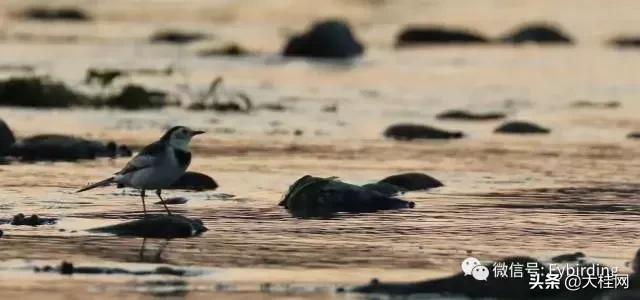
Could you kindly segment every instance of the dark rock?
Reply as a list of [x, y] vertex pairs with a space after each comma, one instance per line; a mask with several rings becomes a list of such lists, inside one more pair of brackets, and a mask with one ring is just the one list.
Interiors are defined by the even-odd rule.
[[195, 32], [185, 32], [174, 30], [163, 30], [152, 35], [150, 39], [152, 43], [161, 43], [182, 44], [186, 44], [201, 40], [208, 38], [206, 34]]
[[634, 290], [620, 291], [614, 291], [606, 294], [606, 300], [640, 300], [640, 291], [633, 289]]
[[640, 132], [632, 132], [627, 135], [627, 138], [632, 139], [640, 139]]
[[8, 154], [9, 151], [11, 147], [15, 142], [15, 137], [13, 133], [6, 123], [1, 119], [0, 120], [0, 156], [4, 156], [4, 155]]
[[312, 28], [307, 32], [290, 38], [283, 50], [283, 56], [319, 58], [349, 58], [360, 55], [364, 52], [364, 48], [360, 42], [355, 38], [349, 26], [341, 21], [329, 20], [313, 24]]
[[183, 216], [182, 215], [157, 215], [151, 216], [141, 219], [113, 225], [98, 228], [90, 229], [89, 232], [106, 233], [113, 234], [119, 236], [130, 236], [152, 238], [183, 238], [196, 236], [208, 230], [203, 225], [201, 220], [197, 219], [190, 219]]
[[32, 20], [43, 21], [74, 21], [72, 22], [88, 21], [92, 18], [85, 12], [77, 8], [67, 7], [56, 8], [44, 7], [33, 7], [29, 8], [22, 13], [23, 18]]
[[443, 184], [438, 180], [428, 175], [421, 173], [405, 173], [387, 177], [378, 182], [381, 183], [385, 183], [393, 185], [398, 187], [406, 191], [424, 190], [443, 186]]
[[0, 64], [0, 71], [3, 72], [17, 72], [28, 73], [32, 74], [37, 70], [36, 66], [27, 64]]
[[462, 132], [452, 132], [446, 131], [436, 128], [424, 125], [410, 124], [395, 124], [397, 125], [392, 125], [385, 130], [384, 136], [388, 138], [392, 138], [398, 140], [429, 139], [456, 139], [461, 138], [464, 136]]
[[431, 27], [427, 26], [417, 27], [411, 26], [404, 29], [398, 36], [396, 42], [396, 47], [427, 45], [452, 44], [485, 44], [490, 42], [487, 38], [477, 33], [470, 32], [465, 30], [451, 29], [440, 27]]
[[626, 37], [621, 37], [615, 38], [609, 41], [609, 44], [616, 47], [621, 48], [636, 48], [640, 47], [640, 37], [636, 36], [628, 36]]
[[142, 276], [154, 275], [190, 276], [186, 270], [172, 268], [167, 266], [160, 266], [152, 270], [132, 271], [121, 268], [116, 268], [92, 266], [74, 266], [74, 264], [69, 262], [64, 261], [57, 267], [47, 265], [41, 268], [37, 267], [33, 268], [35, 272], [56, 272], [63, 275], [84, 274], [94, 275], [99, 274], [122, 274]]
[[273, 103], [265, 103], [258, 106], [259, 109], [267, 110], [272, 111], [285, 111], [288, 109], [285, 105], [280, 103], [275, 102]]
[[72, 275], [74, 272], [74, 265], [71, 263], [64, 261], [63, 261], [60, 266], [60, 273], [64, 275]]
[[323, 112], [334, 113], [338, 111], [338, 105], [336, 104], [332, 104], [334, 105], [328, 105], [322, 108], [322, 110]]
[[350, 184], [339, 181], [334, 178], [322, 178], [306, 175], [295, 182], [290, 188], [279, 205], [285, 207], [293, 215], [297, 217], [307, 218], [318, 217], [330, 217], [337, 212], [359, 213], [375, 212], [381, 210], [413, 208], [415, 203], [389, 197], [378, 192], [355, 185]]
[[3, 235], [4, 233], [1, 229], [0, 232], [0, 239]]
[[199, 51], [197, 55], [205, 57], [210, 56], [245, 56], [250, 54], [250, 52], [239, 45], [234, 43], [230, 43], [218, 48], [213, 48]]
[[9, 155], [27, 161], [72, 161], [80, 159], [94, 159], [97, 157], [115, 157], [117, 154], [116, 147], [99, 141], [87, 140], [82, 138], [64, 135], [48, 134], [44, 134], [27, 138], [16, 143], [9, 149]]
[[[395, 295], [430, 294], [434, 295], [463, 296], [471, 298], [527, 299], [532, 298], [575, 299], [590, 299], [605, 291], [594, 287], [586, 285], [575, 291], [569, 291], [564, 283], [567, 277], [566, 272], [560, 277], [559, 289], [532, 289], [530, 285], [535, 279], [525, 268], [529, 265], [539, 267], [538, 272], [543, 283], [549, 270], [548, 266], [539, 261], [529, 257], [511, 257], [497, 262], [508, 266], [516, 263], [523, 266], [523, 276], [519, 278], [513, 277], [495, 277], [494, 272], [490, 271], [487, 280], [477, 280], [470, 276], [466, 276], [462, 273], [440, 279], [409, 283], [382, 283], [376, 280], [367, 285], [354, 288], [353, 292]], [[586, 272], [588, 267], [601, 268], [605, 266], [585, 264], [574, 267], [576, 272]], [[494, 264], [484, 264], [491, 271]]]
[[148, 76], [171, 76], [175, 71], [175, 66], [172, 64], [165, 65], [167, 66], [157, 68], [153, 67], [143, 67], [139, 68], [123, 69], [122, 71], [127, 74], [135, 75]]
[[215, 180], [209, 176], [201, 173], [188, 171], [168, 188], [171, 189], [180, 189], [201, 191], [204, 190], [215, 190], [218, 186]]
[[23, 226], [32, 226], [47, 225], [51, 225], [56, 223], [57, 219], [53, 218], [42, 218], [36, 215], [35, 214], [27, 218], [24, 214], [20, 213], [16, 215], [15, 215], [11, 221], [10, 225]]
[[124, 71], [116, 69], [97, 69], [91, 68], [86, 71], [85, 80], [85, 84], [91, 84], [95, 82], [104, 87], [109, 86], [117, 78], [122, 76], [127, 75]]
[[621, 106], [621, 103], [617, 101], [600, 102], [584, 101], [576, 101], [571, 104], [572, 107], [581, 108], [617, 108]]
[[496, 112], [492, 113], [476, 113], [460, 110], [451, 110], [440, 113], [435, 117], [439, 119], [450, 120], [455, 120], [478, 121], [482, 121], [502, 119], [507, 116], [503, 113]]
[[501, 125], [495, 129], [494, 133], [513, 134], [546, 134], [550, 133], [550, 130], [529, 122], [517, 121], [510, 121], [512, 122], [507, 122]]
[[116, 152], [116, 156], [121, 157], [131, 157], [133, 153], [131, 149], [128, 146], [124, 145], [119, 145], [117, 148]]
[[148, 90], [143, 87], [135, 85], [127, 85], [120, 93], [107, 98], [104, 102], [105, 105], [111, 107], [124, 109], [128, 110], [147, 109], [161, 108], [167, 105], [166, 98], [166, 93], [159, 91], [154, 91]]
[[631, 268], [635, 274], [640, 274], [640, 249], [638, 250], [637, 250], [635, 255], [631, 263]]
[[576, 253], [571, 253], [559, 255], [551, 258], [551, 261], [556, 263], [567, 262], [575, 262], [585, 258], [586, 257], [584, 253], [580, 252], [574, 252]]
[[[183, 197], [172, 197], [174, 198], [169, 198], [164, 200], [164, 203], [168, 205], [173, 205], [184, 204], [188, 202], [188, 199], [187, 199]], [[162, 204], [162, 201], [157, 201], [159, 202], [155, 202], [155, 204]]]
[[69, 107], [75, 105], [87, 104], [88, 100], [85, 96], [81, 95], [66, 87], [64, 84], [52, 81], [45, 77], [17, 77], [3, 80], [0, 80], [0, 105], [5, 106], [45, 107]]
[[402, 193], [407, 192], [404, 189], [392, 184], [380, 182], [376, 183], [372, 183], [363, 185], [362, 187], [369, 190], [375, 191], [384, 195], [389, 196], [393, 196]]
[[515, 44], [528, 43], [555, 44], [573, 44], [572, 38], [555, 26], [547, 24], [528, 24], [530, 25], [525, 25], [506, 35], [501, 40], [502, 42]]

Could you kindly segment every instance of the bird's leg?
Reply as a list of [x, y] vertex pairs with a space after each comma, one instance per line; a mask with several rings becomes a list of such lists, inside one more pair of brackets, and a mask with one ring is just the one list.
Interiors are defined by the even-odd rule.
[[158, 196], [161, 201], [161, 202], [164, 206], [169, 216], [171, 216], [172, 215], [166, 204], [161, 196], [161, 190], [159, 189], [156, 190], [156, 195]]
[[147, 215], [146, 211], [145, 196], [145, 191], [143, 188], [141, 191], [141, 197], [143, 206], [144, 216], [146, 219]]

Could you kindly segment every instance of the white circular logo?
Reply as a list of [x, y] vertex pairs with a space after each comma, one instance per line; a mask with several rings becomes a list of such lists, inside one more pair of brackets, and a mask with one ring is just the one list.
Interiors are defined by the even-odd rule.
[[474, 267], [472, 271], [472, 276], [477, 280], [486, 281], [489, 275], [489, 269], [485, 266], [480, 265], [475, 267]]
[[465, 275], [465, 276], [469, 275], [473, 275], [472, 274], [473, 269], [477, 266], [480, 266], [481, 264], [479, 260], [473, 257], [469, 257], [463, 261], [461, 265], [463, 271]]

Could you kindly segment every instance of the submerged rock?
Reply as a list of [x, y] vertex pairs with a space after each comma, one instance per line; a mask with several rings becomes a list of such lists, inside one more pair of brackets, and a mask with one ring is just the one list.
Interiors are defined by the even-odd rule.
[[550, 133], [550, 130], [533, 123], [521, 121], [510, 121], [512, 122], [507, 122], [501, 125], [495, 129], [494, 133], [513, 134], [546, 134]]
[[573, 44], [572, 38], [560, 29], [552, 25], [546, 24], [528, 24], [530, 25], [525, 25], [504, 36], [501, 40], [505, 43], [510, 43], [514, 44], [527, 43], [556, 44]]
[[148, 275], [164, 275], [183, 276], [188, 275], [188, 271], [165, 266], [161, 266], [151, 270], [133, 271], [121, 268], [117, 268], [93, 266], [74, 266], [74, 264], [69, 262], [63, 261], [58, 267], [47, 265], [43, 267], [35, 267], [33, 272], [55, 272], [63, 275], [84, 274], [88, 274], [92, 275], [97, 274], [122, 274], [143, 276]]
[[348, 24], [341, 21], [329, 20], [315, 23], [309, 31], [300, 35], [293, 36], [287, 43], [283, 51], [284, 56], [319, 58], [348, 58], [361, 55], [364, 51], [364, 47], [354, 36]]
[[627, 138], [632, 139], [640, 139], [640, 132], [632, 132], [627, 135]]
[[464, 30], [446, 28], [442, 27], [431, 26], [417, 27], [411, 26], [404, 29], [398, 36], [396, 42], [396, 47], [426, 45], [449, 44], [485, 44], [490, 42], [490, 40], [479, 34]]
[[182, 44], [186, 44], [201, 40], [207, 39], [207, 35], [202, 33], [196, 32], [186, 32], [175, 30], [163, 30], [153, 34], [149, 40], [153, 43], [159, 43]]
[[148, 90], [140, 86], [131, 84], [124, 87], [124, 89], [118, 94], [108, 97], [104, 101], [104, 105], [111, 107], [124, 109], [128, 110], [147, 109], [161, 108], [167, 105], [166, 97], [167, 97], [166, 93], [159, 91]]
[[201, 191], [204, 190], [215, 190], [218, 186], [215, 180], [209, 176], [201, 173], [188, 171], [184, 174], [175, 182], [168, 189], [180, 189]]
[[94, 159], [98, 157], [115, 157], [119, 154], [125, 156], [131, 153], [124, 150], [129, 149], [121, 146], [119, 147], [113, 142], [104, 143], [99, 141], [87, 140], [82, 138], [70, 136], [53, 134], [44, 134], [27, 138], [19, 141], [12, 146], [9, 151], [9, 155], [27, 161], [72, 161], [82, 159]]
[[62, 83], [53, 81], [46, 77], [16, 77], [3, 80], [0, 80], [0, 105], [5, 106], [42, 107], [67, 107], [87, 104], [90, 100], [85, 96], [81, 95], [70, 89]]
[[24, 214], [20, 213], [16, 215], [15, 215], [11, 221], [10, 223], [11, 225], [22, 226], [32, 226], [47, 225], [51, 225], [56, 223], [57, 219], [53, 218], [42, 218], [34, 214], [27, 218]]
[[75, 22], [84, 21], [88, 21], [92, 18], [84, 11], [78, 8], [70, 7], [62, 7], [58, 8], [46, 7], [32, 7], [25, 10], [22, 14], [23, 18], [31, 20], [44, 21], [71, 21]]
[[6, 123], [1, 119], [0, 120], [0, 156], [4, 156], [4, 155], [8, 154], [9, 151], [11, 147], [15, 142], [15, 137], [13, 133]]
[[[564, 283], [567, 277], [566, 271], [559, 279], [558, 289], [542, 289], [538, 288], [532, 289], [530, 283], [535, 281], [534, 274], [539, 274], [544, 288], [544, 279], [549, 271], [548, 266], [538, 260], [528, 257], [510, 257], [495, 263], [509, 267], [515, 264], [523, 266], [522, 277], [494, 277], [493, 264], [484, 264], [488, 276], [487, 280], [477, 280], [472, 276], [461, 273], [445, 278], [408, 283], [382, 283], [374, 279], [370, 284], [354, 288], [352, 292], [397, 295], [427, 294], [436, 295], [461, 296], [473, 298], [527, 299], [532, 298], [544, 298], [559, 297], [553, 299], [590, 299], [606, 290], [599, 289], [592, 286], [585, 285], [575, 291], [570, 291]], [[586, 272], [586, 268], [604, 268], [604, 266], [596, 265], [579, 265], [575, 271]], [[538, 270], [533, 274], [524, 269], [529, 266]]]
[[640, 275], [640, 249], [638, 249], [632, 261], [631, 262], [631, 268], [636, 275]]
[[116, 78], [127, 75], [123, 70], [113, 69], [103, 69], [89, 68], [86, 72], [84, 82], [85, 80], [85, 84], [90, 84], [97, 83], [103, 87], [109, 86]]
[[278, 204], [289, 210], [292, 215], [299, 217], [329, 217], [338, 212], [359, 213], [373, 212], [381, 210], [413, 208], [415, 203], [390, 197], [376, 191], [359, 186], [338, 181], [336, 178], [322, 178], [306, 175], [299, 179], [291, 186], [281, 202]]
[[[164, 204], [171, 205], [186, 204], [188, 201], [189, 200], [183, 197], [172, 197], [174, 198], [169, 198], [164, 200]], [[162, 200], [154, 203], [159, 205], [163, 204]]]
[[393, 184], [379, 182], [377, 183], [373, 183], [362, 185], [363, 188], [377, 192], [387, 196], [393, 196], [402, 193], [406, 192], [406, 190]]
[[621, 48], [636, 48], [640, 47], [640, 37], [638, 36], [622, 36], [613, 39], [609, 41], [609, 44], [616, 47]]
[[395, 124], [397, 125], [392, 125], [385, 130], [384, 137], [391, 138], [398, 140], [429, 139], [455, 139], [462, 138], [465, 134], [456, 131], [452, 132], [424, 125], [412, 124]]
[[88, 231], [91, 232], [113, 234], [119, 236], [130, 236], [152, 238], [183, 238], [196, 236], [208, 230], [204, 226], [201, 220], [197, 219], [192, 219], [179, 215], [157, 215], [151, 216], [141, 219], [113, 225], [91, 229]]
[[572, 107], [579, 108], [617, 108], [621, 106], [621, 103], [617, 101], [600, 102], [586, 101], [576, 101], [571, 104]]
[[235, 43], [229, 43], [231, 44], [226, 44], [216, 48], [211, 48], [204, 50], [198, 51], [198, 55], [203, 57], [214, 56], [245, 56], [250, 54], [250, 52], [241, 46]]
[[558, 263], [561, 262], [576, 262], [581, 260], [585, 258], [586, 257], [584, 253], [582, 252], [574, 252], [576, 253], [572, 253], [564, 254], [552, 257], [550, 261]]
[[440, 187], [444, 185], [440, 181], [428, 175], [421, 173], [405, 173], [387, 177], [379, 181], [379, 183], [384, 183], [393, 185], [398, 187], [405, 191], [409, 191], [422, 190]]
[[454, 120], [477, 121], [482, 121], [502, 119], [507, 116], [503, 113], [498, 112], [482, 113], [475, 113], [462, 110], [451, 110], [440, 113], [435, 117], [439, 119], [450, 120]]

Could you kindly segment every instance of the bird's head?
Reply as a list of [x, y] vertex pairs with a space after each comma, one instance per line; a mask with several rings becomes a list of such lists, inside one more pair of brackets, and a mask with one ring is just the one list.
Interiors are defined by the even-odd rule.
[[189, 150], [189, 144], [193, 136], [198, 135], [204, 133], [204, 131], [194, 130], [184, 126], [175, 126], [167, 131], [163, 136], [161, 140], [166, 142], [173, 147], [187, 151]]

